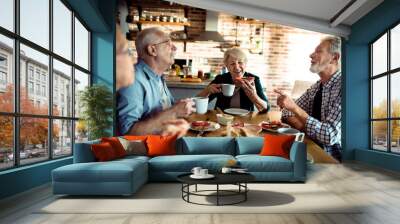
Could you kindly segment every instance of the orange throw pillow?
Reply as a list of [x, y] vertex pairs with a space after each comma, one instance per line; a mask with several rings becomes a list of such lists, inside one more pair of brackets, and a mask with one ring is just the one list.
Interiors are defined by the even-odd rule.
[[148, 156], [155, 157], [153, 156], [170, 155], [174, 155], [176, 154], [176, 150], [175, 146], [176, 136], [167, 136], [153, 135], [149, 135], [146, 140], [148, 151]]
[[91, 149], [97, 161], [101, 161], [99, 162], [105, 161], [109, 161], [118, 158], [111, 144], [107, 142], [103, 142], [98, 144], [93, 144], [91, 145]]
[[115, 154], [116, 154], [117, 158], [125, 157], [126, 155], [126, 151], [123, 146], [120, 142], [118, 138], [116, 137], [104, 137], [100, 140], [103, 142], [107, 142], [111, 145], [114, 150]]
[[278, 156], [283, 157], [289, 159], [290, 151], [290, 149], [295, 139], [295, 135], [273, 135], [267, 134], [265, 135], [264, 136], [264, 142], [263, 147], [260, 153], [260, 155], [265, 156]]
[[145, 141], [148, 136], [147, 135], [143, 136], [136, 136], [130, 135], [127, 135], [123, 136], [126, 140], [133, 141], [137, 140], [144, 141]]

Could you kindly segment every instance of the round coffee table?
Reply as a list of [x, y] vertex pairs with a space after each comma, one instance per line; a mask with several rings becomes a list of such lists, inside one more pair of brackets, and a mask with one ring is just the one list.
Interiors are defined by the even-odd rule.
[[[187, 174], [178, 175], [177, 180], [182, 183], [182, 199], [187, 202], [190, 203], [202, 205], [217, 205], [217, 206], [238, 204], [247, 200], [247, 193], [249, 190], [246, 184], [255, 180], [255, 177], [253, 175], [246, 173], [233, 173], [223, 174], [221, 173], [213, 174], [215, 177], [211, 179], [194, 179], [190, 177], [191, 173]], [[216, 204], [206, 204], [194, 202], [190, 200], [190, 196], [216, 197]], [[233, 196], [240, 196], [239, 200], [229, 203], [225, 203], [221, 202], [221, 197], [231, 197]], [[209, 190], [198, 190], [197, 185], [215, 185], [217, 189]], [[220, 185], [234, 185], [238, 186], [237, 190], [228, 190], [220, 189]], [[190, 186], [194, 186], [192, 185], [196, 186], [194, 191], [190, 191]], [[206, 194], [206, 193], [214, 192], [216, 194]]]

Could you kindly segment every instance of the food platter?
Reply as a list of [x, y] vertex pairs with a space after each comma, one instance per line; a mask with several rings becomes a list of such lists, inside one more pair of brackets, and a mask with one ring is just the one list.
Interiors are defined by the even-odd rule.
[[260, 123], [260, 126], [263, 130], [271, 132], [282, 133], [279, 130], [283, 128], [289, 128], [291, 127], [287, 124], [279, 122], [270, 122], [264, 121]]
[[191, 121], [190, 129], [196, 131], [204, 132], [205, 131], [214, 131], [220, 128], [220, 125], [218, 123], [210, 121], [193, 121], [192, 123]]

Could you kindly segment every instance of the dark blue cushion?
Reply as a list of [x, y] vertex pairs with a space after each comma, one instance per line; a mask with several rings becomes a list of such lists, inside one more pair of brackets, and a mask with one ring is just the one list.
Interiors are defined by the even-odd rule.
[[292, 161], [282, 157], [272, 156], [249, 155], [239, 155], [235, 157], [238, 161], [240, 167], [243, 168], [247, 168], [249, 172], [293, 172], [293, 165]]
[[98, 140], [92, 140], [94, 141], [89, 141], [81, 143], [75, 143], [74, 148], [73, 162], [76, 163], [95, 162], [96, 160], [91, 150], [91, 145], [94, 144], [98, 144], [102, 141]]
[[236, 140], [237, 144], [236, 145], [236, 155], [253, 154], [259, 154], [263, 146], [264, 140], [264, 138], [262, 137], [240, 137], [236, 138]]
[[218, 154], [235, 155], [235, 144], [234, 138], [228, 137], [185, 137], [177, 140], [177, 154], [191, 155], [212, 154]]
[[181, 155], [165, 156], [161, 156], [155, 157], [149, 160], [149, 170], [152, 172], [156, 171], [171, 172], [171, 171], [176, 172], [190, 172], [193, 167], [202, 167], [214, 172], [219, 171], [222, 167], [226, 165], [228, 160], [234, 160], [235, 158], [230, 155], [218, 155], [213, 154], [209, 155]]
[[132, 176], [133, 172], [137, 172], [142, 173], [143, 176], [147, 176], [147, 169], [147, 165], [145, 161], [131, 159], [129, 162], [124, 160], [120, 161], [97, 162], [85, 163], [80, 163], [72, 164], [57, 168], [52, 172], [53, 176], [53, 181], [66, 182], [128, 182], [132, 181]]

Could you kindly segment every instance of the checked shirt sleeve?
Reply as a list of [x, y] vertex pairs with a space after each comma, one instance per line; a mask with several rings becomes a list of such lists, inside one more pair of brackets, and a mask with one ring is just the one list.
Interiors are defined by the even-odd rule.
[[335, 100], [329, 106], [329, 111], [324, 122], [322, 122], [310, 116], [307, 119], [305, 129], [307, 135], [317, 140], [321, 143], [325, 145], [333, 145], [339, 143], [340, 145], [341, 137], [341, 94], [339, 94]]

